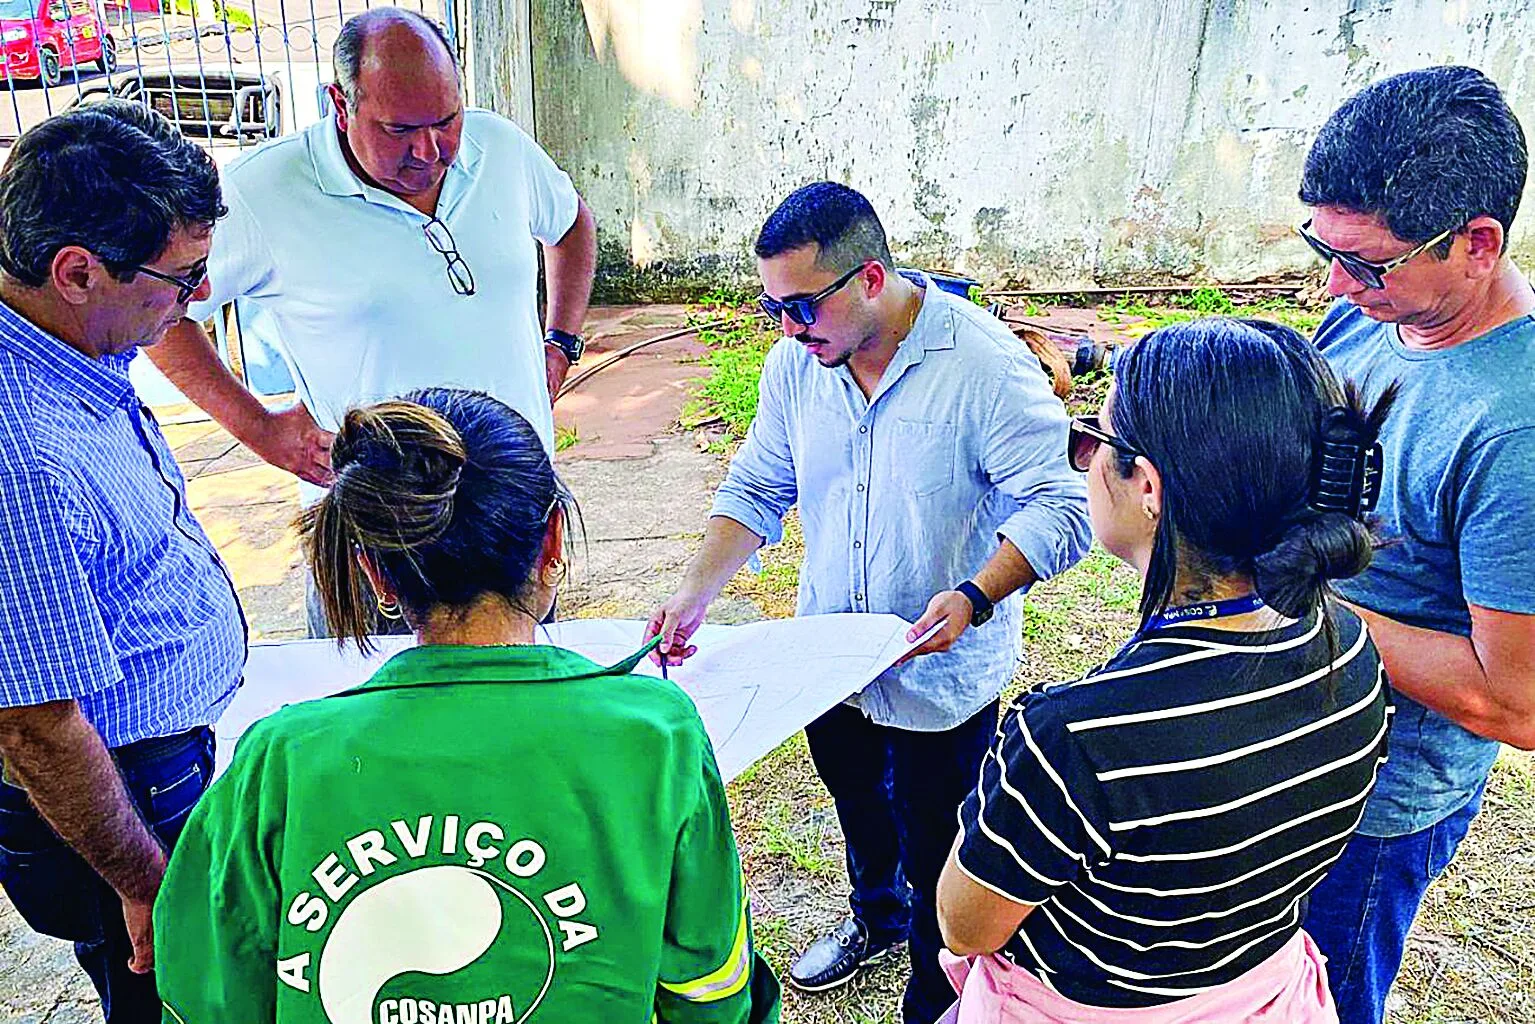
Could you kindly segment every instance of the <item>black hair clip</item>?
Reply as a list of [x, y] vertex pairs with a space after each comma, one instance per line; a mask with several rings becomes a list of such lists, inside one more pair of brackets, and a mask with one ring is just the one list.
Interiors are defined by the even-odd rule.
[[1361, 441], [1350, 410], [1340, 407], [1329, 410], [1324, 420], [1309, 505], [1314, 511], [1340, 513], [1356, 519], [1375, 508], [1380, 494], [1383, 472], [1383, 449], [1378, 441], [1367, 444]]

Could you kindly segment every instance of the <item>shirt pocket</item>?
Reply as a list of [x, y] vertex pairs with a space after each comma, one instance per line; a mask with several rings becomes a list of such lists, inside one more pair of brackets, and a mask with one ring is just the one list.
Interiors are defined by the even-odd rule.
[[956, 429], [952, 424], [896, 419], [890, 424], [886, 448], [890, 480], [903, 490], [917, 497], [929, 496], [948, 489], [954, 482], [956, 454]]

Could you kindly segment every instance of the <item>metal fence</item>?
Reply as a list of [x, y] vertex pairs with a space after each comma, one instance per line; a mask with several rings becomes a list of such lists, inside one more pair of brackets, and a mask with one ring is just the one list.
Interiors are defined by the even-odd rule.
[[[5, 94], [0, 105], [0, 145], [54, 113], [108, 94], [142, 99], [178, 123], [186, 134], [211, 146], [240, 148], [297, 129], [324, 113], [318, 92], [330, 76], [330, 49], [344, 19], [372, 5], [372, 0], [99, 0], [0, 0], [0, 33], [3, 37]], [[458, 36], [449, 0], [400, 0], [444, 24], [455, 44]]]
[[[331, 48], [345, 19], [376, 4], [372, 0], [77, 0], [0, 0], [0, 31], [5, 95], [0, 96], [0, 155], [21, 133], [53, 114], [109, 96], [142, 101], [172, 120], [186, 136], [207, 148], [221, 166], [249, 147], [303, 129], [329, 113], [324, 87], [331, 79]], [[271, 321], [257, 308], [242, 301], [214, 322], [222, 354], [258, 393], [274, 394], [292, 390], [290, 373], [271, 345]], [[398, 0], [443, 24], [462, 64], [463, 54], [453, 0]], [[181, 397], [143, 360], [135, 360], [135, 378], [147, 400], [161, 405]]]

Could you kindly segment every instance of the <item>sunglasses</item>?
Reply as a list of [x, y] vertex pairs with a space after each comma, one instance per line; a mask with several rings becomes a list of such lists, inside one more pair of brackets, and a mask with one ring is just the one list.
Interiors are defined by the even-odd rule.
[[763, 312], [776, 321], [786, 314], [794, 322], [805, 327], [813, 326], [817, 320], [815, 307], [844, 286], [866, 266], [867, 261], [852, 268], [827, 287], [811, 296], [778, 300], [764, 293], [757, 299]]
[[1407, 263], [1454, 234], [1461, 228], [1458, 224], [1396, 258], [1382, 263], [1366, 260], [1356, 254], [1335, 249], [1325, 243], [1309, 230], [1313, 221], [1309, 219], [1295, 229], [1318, 256], [1328, 263], [1335, 261], [1354, 279], [1369, 289], [1384, 289], [1384, 276]]
[[1070, 423], [1068, 437], [1068, 458], [1072, 468], [1084, 474], [1089, 470], [1092, 458], [1103, 443], [1128, 456], [1140, 456], [1144, 454], [1133, 446], [1102, 428], [1099, 416], [1073, 417]]
[[430, 244], [447, 261], [447, 273], [454, 291], [461, 296], [473, 296], [475, 292], [475, 284], [473, 276], [467, 263], [456, 248], [456, 242], [446, 224], [434, 215], [422, 228]]
[[207, 262], [203, 261], [194, 267], [193, 271], [186, 277], [178, 277], [140, 265], [135, 265], [127, 268], [133, 272], [142, 273], [154, 279], [178, 286], [176, 300], [177, 304], [185, 304], [203, 285], [207, 278]]

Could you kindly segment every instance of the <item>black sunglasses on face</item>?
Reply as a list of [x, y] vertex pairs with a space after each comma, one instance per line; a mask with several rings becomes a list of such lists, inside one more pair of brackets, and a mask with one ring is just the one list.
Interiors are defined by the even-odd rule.
[[176, 298], [177, 304], [185, 304], [202, 287], [207, 277], [207, 265], [205, 261], [195, 266], [191, 273], [185, 277], [178, 277], [140, 265], [135, 265], [127, 268], [133, 272], [142, 273], [154, 279], [179, 286]]
[[816, 306], [844, 286], [868, 264], [861, 263], [848, 271], [827, 287], [811, 296], [778, 300], [764, 293], [758, 299], [759, 305], [768, 316], [776, 321], [786, 314], [792, 320], [801, 326], [809, 327], [816, 323]]
[[1073, 469], [1084, 474], [1089, 470], [1093, 455], [1101, 444], [1107, 444], [1128, 456], [1140, 456], [1144, 454], [1133, 446], [1100, 427], [1100, 416], [1075, 417], [1070, 421], [1068, 439], [1068, 458]]
[[1385, 287], [1384, 276], [1405, 264], [1458, 231], [1460, 226], [1453, 227], [1391, 260], [1382, 263], [1366, 260], [1356, 254], [1335, 249], [1328, 245], [1310, 231], [1312, 220], [1308, 220], [1295, 229], [1317, 255], [1330, 264], [1334, 260], [1353, 278], [1368, 288], [1377, 290]]

